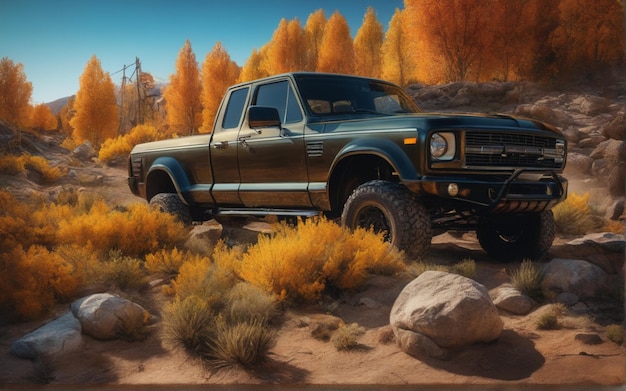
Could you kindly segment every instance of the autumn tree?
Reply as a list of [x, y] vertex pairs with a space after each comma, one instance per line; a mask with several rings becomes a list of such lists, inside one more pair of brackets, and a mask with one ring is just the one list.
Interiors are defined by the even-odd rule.
[[191, 41], [187, 40], [178, 55], [176, 63], [176, 72], [170, 76], [170, 82], [169, 86], [165, 88], [163, 95], [166, 102], [167, 120], [172, 132], [179, 132], [189, 134], [195, 134], [202, 123], [201, 84], [200, 74], [197, 61], [190, 42]]
[[68, 136], [71, 136], [73, 132], [73, 128], [70, 123], [72, 118], [75, 113], [74, 108], [75, 96], [71, 96], [61, 110], [59, 114], [60, 124], [60, 128], [63, 133]]
[[305, 68], [306, 60], [306, 49], [305, 34], [297, 18], [289, 21], [283, 18], [280, 22], [278, 27], [275, 31], [270, 42], [266, 45], [266, 49], [262, 67], [270, 75], [302, 70]]
[[45, 131], [55, 130], [58, 126], [58, 122], [56, 116], [52, 112], [49, 106], [43, 103], [35, 106], [32, 111], [31, 122], [31, 126], [34, 130]]
[[89, 141], [97, 148], [107, 139], [117, 136], [119, 118], [114, 85], [108, 72], [103, 71], [99, 59], [94, 55], [88, 62], [79, 80], [79, 87], [74, 104], [75, 114], [69, 124], [74, 128], [73, 137], [77, 142]]
[[559, 62], [559, 69], [567, 78], [575, 75], [579, 79], [581, 75], [586, 79], [590, 78], [592, 74], [609, 69], [619, 64], [623, 64], [624, 58], [624, 4], [617, 0], [596, 0], [592, 1], [580, 0], [561, 0], [559, 8], [560, 14], [560, 23], [553, 35], [553, 41]]
[[375, 11], [372, 7], [368, 7], [362, 25], [357, 32], [354, 41], [355, 67], [354, 73], [358, 75], [373, 77], [380, 77], [381, 67], [381, 51], [384, 35], [382, 24], [378, 21]]
[[350, 34], [350, 30], [347, 22], [343, 16], [336, 10], [328, 21], [325, 27], [318, 58], [317, 71], [322, 72], [339, 73], [350, 74], [354, 72], [354, 63], [355, 63], [353, 42]]
[[493, 2], [480, 0], [405, 0], [410, 20], [413, 25], [415, 33], [430, 43], [432, 50], [428, 55], [437, 56], [445, 71], [445, 81], [475, 79], [480, 79], [481, 73], [481, 62], [484, 50], [492, 43], [488, 40], [492, 37], [485, 28], [492, 14]]
[[261, 66], [263, 60], [265, 47], [260, 50], [253, 49], [252, 53], [242, 68], [240, 75], [239, 82], [249, 81], [261, 78], [269, 75]]
[[381, 70], [381, 77], [385, 79], [393, 82], [402, 86], [407, 84], [411, 72], [410, 65], [410, 53], [407, 49], [408, 46], [407, 37], [403, 32], [403, 25], [405, 18], [405, 13], [399, 9], [396, 9], [389, 24], [389, 27], [385, 35], [381, 48], [382, 61]]
[[315, 71], [317, 67], [317, 64], [322, 44], [322, 40], [327, 20], [323, 9], [320, 9], [310, 14], [305, 25], [304, 30], [306, 42], [306, 61], [305, 70], [310, 71]]
[[21, 63], [16, 64], [7, 57], [3, 57], [0, 61], [0, 118], [12, 125], [18, 126], [22, 126], [26, 125], [29, 119], [30, 109], [30, 102], [32, 91], [32, 84], [28, 82]]
[[203, 109], [202, 113], [203, 121], [200, 131], [207, 133], [211, 131], [216, 114], [223, 96], [229, 86], [235, 84], [239, 77], [240, 71], [239, 67], [231, 58], [220, 42], [217, 42], [211, 51], [206, 56], [202, 66], [202, 103]]

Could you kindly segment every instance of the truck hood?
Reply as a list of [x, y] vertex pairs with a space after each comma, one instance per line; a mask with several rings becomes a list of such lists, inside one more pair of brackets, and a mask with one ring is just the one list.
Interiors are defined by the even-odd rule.
[[131, 154], [144, 152], [164, 150], [170, 150], [173, 148], [182, 148], [201, 145], [205, 144], [208, 148], [211, 137], [211, 134], [200, 134], [202, 135], [187, 136], [140, 144], [136, 145], [131, 152]]
[[343, 117], [330, 121], [318, 122], [308, 125], [313, 128], [321, 127], [323, 132], [336, 131], [369, 130], [376, 130], [406, 128], [416, 128], [422, 130], [449, 128], [503, 129], [510, 130], [547, 131], [562, 135], [560, 131], [551, 125], [535, 120], [504, 114], [447, 113], [423, 113], [389, 116], [364, 117], [360, 115], [357, 119], [353, 114], [350, 118]]

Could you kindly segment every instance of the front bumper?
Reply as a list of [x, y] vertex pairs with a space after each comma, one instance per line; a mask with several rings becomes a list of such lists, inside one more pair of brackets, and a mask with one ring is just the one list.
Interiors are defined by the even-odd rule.
[[553, 172], [548, 173], [519, 169], [507, 177], [497, 176], [477, 175], [424, 177], [420, 180], [406, 185], [413, 191], [422, 194], [428, 194], [464, 204], [469, 208], [478, 210], [481, 214], [504, 213], [524, 213], [539, 212], [551, 208], [566, 198], [568, 184], [567, 179]]

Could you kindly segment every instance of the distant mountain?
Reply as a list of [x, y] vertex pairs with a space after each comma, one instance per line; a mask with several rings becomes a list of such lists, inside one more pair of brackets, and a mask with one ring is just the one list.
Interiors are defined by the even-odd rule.
[[66, 97], [60, 98], [51, 102], [46, 103], [46, 104], [51, 110], [54, 115], [58, 115], [63, 107], [68, 103], [68, 101], [73, 95], [72, 96], [68, 96]]

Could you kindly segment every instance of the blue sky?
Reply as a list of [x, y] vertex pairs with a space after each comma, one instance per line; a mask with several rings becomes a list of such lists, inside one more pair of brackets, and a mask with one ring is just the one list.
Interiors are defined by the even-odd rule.
[[74, 94], [79, 88], [79, 78], [92, 55], [96, 55], [105, 71], [109, 72], [114, 82], [120, 85], [122, 73], [115, 73], [126, 65], [134, 64], [135, 58], [139, 57], [144, 72], [149, 72], [159, 81], [167, 81], [174, 71], [176, 58], [186, 39], [189, 39], [200, 65], [217, 41], [221, 42], [233, 60], [242, 67], [254, 48], [258, 49], [269, 41], [282, 18], [289, 20], [297, 17], [303, 26], [311, 13], [322, 8], [328, 18], [337, 10], [346, 18], [353, 38], [361, 24], [367, 7], [372, 5], [386, 30], [396, 8], [403, 8], [403, 0], [179, 0], [0, 0], [0, 58], [7, 57], [15, 63], [22, 63], [28, 80], [33, 84], [32, 104], [43, 103]]

